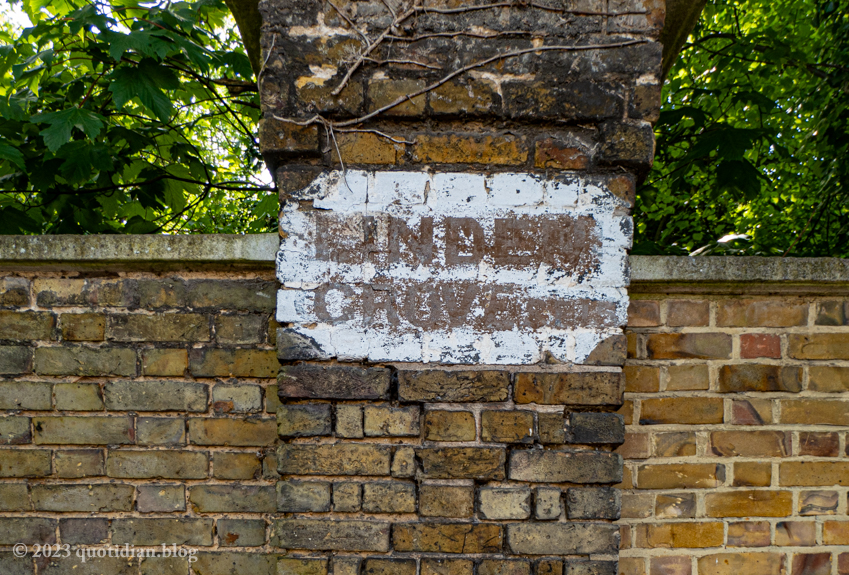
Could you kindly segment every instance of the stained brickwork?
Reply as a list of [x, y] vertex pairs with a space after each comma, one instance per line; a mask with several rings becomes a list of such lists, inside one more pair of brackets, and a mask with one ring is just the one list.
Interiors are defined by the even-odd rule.
[[849, 403], [845, 361], [847, 330], [844, 296], [828, 296], [814, 288], [798, 288], [784, 295], [752, 284], [741, 291], [692, 284], [688, 286], [652, 286], [651, 293], [633, 294], [628, 331], [629, 358], [626, 364], [625, 442], [617, 451], [626, 459], [622, 498], [622, 545], [620, 568], [623, 575], [722, 575], [734, 573], [765, 575], [844, 575], [849, 573], [849, 521], [847, 513]]

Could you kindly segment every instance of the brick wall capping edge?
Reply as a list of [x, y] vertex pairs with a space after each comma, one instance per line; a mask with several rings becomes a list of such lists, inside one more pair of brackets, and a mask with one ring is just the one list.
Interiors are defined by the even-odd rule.
[[186, 271], [197, 269], [213, 269], [266, 268], [273, 273], [276, 253], [279, 245], [279, 236], [275, 233], [242, 235], [228, 234], [160, 235], [14, 235], [0, 236], [0, 271], [36, 269], [44, 271], [144, 269]]

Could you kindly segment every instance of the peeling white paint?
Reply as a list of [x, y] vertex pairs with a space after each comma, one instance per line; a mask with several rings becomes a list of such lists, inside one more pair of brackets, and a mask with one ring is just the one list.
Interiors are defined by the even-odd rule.
[[[548, 180], [528, 173], [458, 173], [336, 171], [325, 173], [283, 206], [280, 229], [286, 233], [278, 255], [278, 277], [283, 286], [278, 295], [277, 319], [316, 341], [326, 355], [340, 359], [457, 364], [533, 364], [544, 360], [546, 352], [560, 362], [582, 363], [606, 337], [622, 333], [627, 311], [627, 252], [632, 240], [632, 224], [622, 201], [603, 188], [574, 176]], [[304, 209], [303, 200], [312, 200], [313, 209]]]

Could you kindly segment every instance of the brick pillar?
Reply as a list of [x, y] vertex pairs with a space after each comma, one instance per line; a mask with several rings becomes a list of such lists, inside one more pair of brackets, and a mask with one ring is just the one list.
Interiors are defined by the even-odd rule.
[[524, 574], [615, 575], [619, 543], [618, 520], [622, 459], [610, 450], [623, 441], [622, 402], [628, 274], [627, 251], [632, 241], [631, 209], [636, 181], [650, 167], [659, 97], [661, 0], [585, 0], [517, 3], [439, 2], [424, 7], [407, 2], [264, 1], [261, 145], [281, 189], [278, 318], [279, 393], [278, 516], [274, 525], [274, 545], [286, 550], [279, 574]]

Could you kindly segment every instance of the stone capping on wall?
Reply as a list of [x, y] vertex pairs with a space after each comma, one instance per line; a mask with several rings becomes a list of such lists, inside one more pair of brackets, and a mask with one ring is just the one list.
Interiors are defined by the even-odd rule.
[[[169, 235], [65, 235], [41, 236], [0, 235], [0, 266], [8, 268], [22, 265], [73, 264], [93, 267], [102, 266], [111, 267], [116, 264], [213, 264], [230, 265], [239, 264], [273, 268], [280, 239], [276, 233], [244, 235], [219, 234]], [[631, 284], [658, 284], [703, 282], [722, 283], [762, 282], [771, 284], [808, 283], [849, 284], [849, 259], [827, 258], [732, 257], [714, 256], [696, 257], [652, 256], [630, 256]]]

